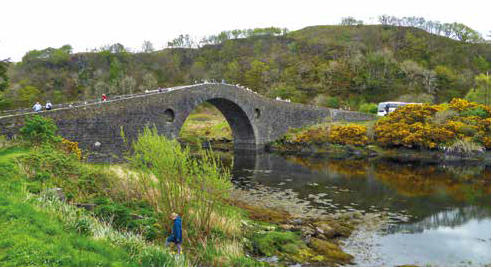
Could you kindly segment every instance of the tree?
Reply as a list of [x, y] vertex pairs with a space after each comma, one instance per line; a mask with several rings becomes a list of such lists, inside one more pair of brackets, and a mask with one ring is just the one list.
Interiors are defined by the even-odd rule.
[[123, 76], [123, 67], [120, 61], [117, 57], [111, 56], [110, 60], [110, 64], [109, 77], [110, 82], [115, 83]]
[[237, 83], [241, 82], [242, 72], [241, 73], [241, 68], [237, 61], [233, 61], [229, 63], [228, 63], [226, 68], [225, 77], [225, 78], [228, 82]]
[[41, 95], [41, 91], [35, 87], [30, 85], [28, 85], [18, 90], [18, 99], [23, 106], [28, 106], [32, 105], [35, 101], [39, 101], [39, 99]]
[[207, 72], [206, 69], [206, 64], [202, 61], [199, 60], [199, 61], [194, 62], [191, 68], [190, 69], [190, 74], [192, 78], [192, 80], [201, 80], [205, 77]]
[[400, 68], [401, 70], [404, 74], [408, 83], [408, 88], [411, 89], [416, 89], [418, 85], [422, 84], [421, 83], [421, 80], [424, 69], [415, 62], [411, 60], [406, 60], [400, 64]]
[[298, 102], [302, 101], [303, 97], [304, 97], [302, 93], [296, 89], [296, 87], [289, 85], [279, 84], [281, 85], [276, 85], [267, 91], [267, 96], [273, 98], [279, 97], [283, 99], [290, 99], [291, 101]]
[[267, 76], [267, 71], [269, 70], [269, 66], [265, 63], [258, 60], [253, 60], [250, 65], [251, 66], [249, 70], [245, 73], [245, 81], [247, 86], [251, 87], [256, 91], [260, 92], [264, 85], [266, 74]]
[[141, 91], [145, 91], [148, 90], [148, 91], [156, 89], [157, 85], [157, 81], [153, 74], [149, 73], [148, 73], [143, 76], [142, 83], [140, 87]]
[[168, 46], [171, 48], [191, 48], [195, 46], [196, 44], [196, 42], [191, 38], [189, 34], [183, 35], [184, 34], [180, 34], [177, 38], [174, 39], [170, 42], [168, 42]]
[[491, 105], [491, 76], [486, 74], [481, 74], [475, 77], [475, 82], [476, 86], [470, 90], [469, 91], [465, 97], [466, 100], [473, 102], [475, 102], [487, 105]]
[[94, 86], [94, 92], [93, 92], [96, 98], [98, 98], [104, 93], [108, 93], [110, 88], [108, 84], [103, 81], [98, 81]]
[[7, 89], [9, 84], [9, 79], [7, 73], [8, 68], [9, 64], [9, 60], [7, 59], [0, 61], [0, 93]]
[[363, 21], [361, 20], [356, 20], [355, 18], [351, 17], [343, 17], [341, 20], [340, 25], [350, 26], [357, 25], [363, 25]]
[[144, 41], [142, 45], [142, 51], [146, 53], [149, 53], [154, 51], [154, 49], [153, 44], [149, 41]]
[[11, 104], [11, 100], [10, 100], [6, 97], [5, 96], [4, 92], [1, 92], [0, 90], [0, 110], [2, 110], [8, 108]]
[[332, 108], [339, 108], [340, 106], [340, 102], [339, 98], [335, 97], [332, 97], [324, 94], [320, 94], [315, 97], [314, 100], [315, 105], [320, 106], [322, 106]]
[[135, 79], [133, 77], [129, 76], [125, 76], [119, 83], [122, 95], [123, 94], [132, 94], [135, 92], [136, 84], [137, 84]]
[[471, 28], [463, 24], [454, 22], [450, 25], [452, 34], [452, 36], [456, 39], [460, 41], [467, 42], [477, 42], [482, 41], [481, 35], [477, 32]]
[[50, 54], [49, 59], [51, 62], [57, 65], [65, 64], [68, 63], [69, 59], [70, 59], [70, 55], [72, 52], [72, 46], [70, 45], [65, 45], [57, 49], [53, 50]]
[[115, 43], [115, 44], [110, 45], [107, 49], [110, 53], [117, 54], [126, 53], [127, 51], [123, 45], [119, 43]]

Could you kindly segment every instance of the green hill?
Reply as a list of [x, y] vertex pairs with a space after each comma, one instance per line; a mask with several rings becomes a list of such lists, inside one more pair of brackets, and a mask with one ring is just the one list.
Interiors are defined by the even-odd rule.
[[122, 45], [116, 44], [94, 52], [72, 54], [70, 45], [57, 49], [49, 48], [44, 50], [27, 52], [21, 62], [9, 64], [10, 85], [0, 97], [0, 109], [31, 106], [33, 102], [49, 100], [55, 103], [96, 98], [103, 93], [113, 95], [140, 92], [160, 86], [188, 84], [205, 79], [242, 84], [266, 96], [288, 98], [296, 102], [357, 109], [361, 104], [395, 99], [440, 102], [448, 101], [454, 97], [464, 97], [469, 90], [475, 86], [475, 76], [489, 71], [491, 62], [491, 43], [475, 43], [459, 41], [433, 34], [417, 28], [382, 25], [340, 26], [314, 26], [287, 33], [277, 33], [256, 34], [255, 30], [245, 38], [222, 37], [223, 33], [215, 37], [215, 43], [191, 49], [187, 38], [182, 36], [174, 42], [175, 46], [164, 50], [138, 53], [127, 52]]

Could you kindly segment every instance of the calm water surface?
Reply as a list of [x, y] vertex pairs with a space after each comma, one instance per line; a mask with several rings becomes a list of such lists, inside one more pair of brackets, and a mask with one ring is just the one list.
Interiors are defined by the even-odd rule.
[[253, 184], [260, 184], [280, 190], [292, 190], [302, 199], [310, 201], [312, 206], [331, 212], [359, 211], [364, 212], [389, 212], [394, 218], [382, 229], [356, 233], [346, 241], [345, 251], [354, 255], [357, 266], [391, 266], [409, 264], [443, 266], [482, 266], [490, 264], [491, 255], [490, 166], [446, 165], [436, 165], [386, 161], [348, 160], [330, 160], [305, 157], [284, 157], [266, 153], [258, 155], [236, 154], [233, 172], [233, 180], [237, 186], [247, 188]]

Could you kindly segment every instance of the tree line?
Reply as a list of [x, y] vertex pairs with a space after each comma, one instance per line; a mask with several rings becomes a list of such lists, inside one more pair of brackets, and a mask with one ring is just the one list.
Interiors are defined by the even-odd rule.
[[[443, 23], [439, 21], [427, 20], [425, 18], [413, 16], [409, 17], [400, 17], [385, 15], [380, 15], [378, 18], [379, 24], [387, 26], [392, 26], [415, 27], [426, 31], [430, 33], [465, 42], [487, 42], [480, 33], [464, 24], [456, 22], [450, 23]], [[363, 20], [359, 20], [352, 17], [345, 17], [341, 19], [340, 25], [347, 25], [351, 26], [358, 25], [364, 25]]]

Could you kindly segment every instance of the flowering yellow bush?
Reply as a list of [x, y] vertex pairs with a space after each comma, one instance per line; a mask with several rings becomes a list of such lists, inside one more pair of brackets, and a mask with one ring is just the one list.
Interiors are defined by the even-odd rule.
[[366, 134], [367, 130], [365, 126], [354, 124], [349, 124], [347, 125], [317, 126], [304, 130], [296, 135], [292, 142], [299, 143], [312, 143], [317, 144], [330, 143], [346, 145], [346, 144], [353, 145], [364, 145], [368, 144], [369, 140]]
[[423, 123], [431, 119], [435, 113], [443, 109], [443, 106], [431, 105], [427, 105], [411, 104], [399, 108], [396, 112], [390, 113], [387, 117], [383, 118], [393, 122], [403, 122], [408, 124], [412, 124], [417, 122], [421, 122]]
[[[383, 146], [399, 146], [434, 149], [443, 146], [448, 145], [457, 139], [472, 140], [490, 149], [490, 111], [489, 107], [461, 99], [455, 98], [447, 105], [407, 105], [402, 107], [385, 117], [378, 120], [375, 126], [375, 134], [377, 143]], [[448, 109], [460, 112], [448, 118], [443, 122], [432, 121], [433, 117], [438, 111], [442, 111]]]
[[294, 142], [301, 143], [311, 143], [320, 144], [328, 141], [329, 128], [327, 127], [317, 127], [315, 128], [310, 128], [302, 132], [295, 137]]
[[330, 131], [329, 136], [329, 142], [337, 144], [363, 145], [368, 144], [369, 140], [367, 136], [367, 129], [365, 126], [354, 124], [349, 124], [347, 125], [333, 126]]
[[464, 99], [455, 98], [451, 100], [449, 104], [450, 109], [452, 109], [460, 112], [470, 108], [473, 108], [478, 104], [470, 102]]
[[78, 142], [71, 141], [67, 139], [63, 138], [61, 144], [62, 142], [62, 147], [65, 151], [66, 152], [70, 154], [71, 153], [75, 154], [80, 161], [82, 158], [82, 152], [78, 146]]

